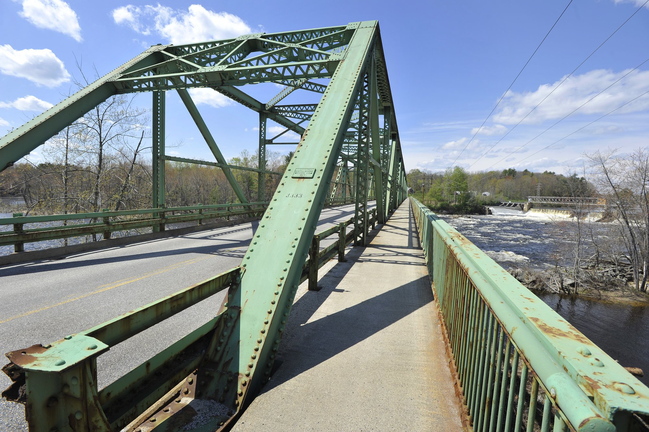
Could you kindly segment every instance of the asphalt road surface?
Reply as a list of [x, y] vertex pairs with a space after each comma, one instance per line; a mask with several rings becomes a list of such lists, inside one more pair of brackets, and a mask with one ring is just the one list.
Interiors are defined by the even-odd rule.
[[[0, 267], [0, 352], [4, 353], [42, 343], [47, 344], [69, 335], [82, 331], [235, 267], [241, 262], [257, 222], [239, 225], [74, 255], [59, 259]], [[116, 346], [98, 358], [98, 384], [101, 389], [210, 319], [217, 313], [224, 293], [220, 293]], [[0, 398], [0, 432], [27, 431], [23, 406]], [[354, 205], [323, 210], [317, 232], [353, 217]], [[0, 388], [4, 389], [12, 383], [4, 374], [0, 374]]]

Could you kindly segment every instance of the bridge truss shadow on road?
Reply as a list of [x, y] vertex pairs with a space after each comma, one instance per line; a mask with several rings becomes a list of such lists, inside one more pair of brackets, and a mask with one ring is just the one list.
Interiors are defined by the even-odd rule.
[[[191, 406], [204, 405], [211, 409], [195, 429], [212, 430], [229, 427], [270, 376], [280, 340], [309, 253], [320, 212], [326, 202], [351, 198], [356, 202], [352, 236], [355, 245], [367, 245], [370, 221], [368, 197], [376, 197], [376, 219], [383, 224], [407, 195], [403, 158], [378, 22], [368, 21], [333, 27], [269, 34], [254, 34], [228, 40], [182, 45], [154, 46], [72, 96], [0, 139], [0, 169], [5, 169], [104, 100], [119, 93], [152, 92], [153, 176], [152, 205], [163, 215], [165, 208], [165, 161], [197, 163], [221, 168], [242, 204], [247, 200], [226, 162], [187, 89], [200, 87], [212, 89], [259, 113], [259, 175], [260, 195], [265, 181], [265, 146], [280, 143], [266, 136], [269, 121], [302, 136], [298, 146], [262, 218], [240, 267], [112, 321], [45, 346], [35, 346], [7, 354], [12, 362], [4, 369], [16, 384], [4, 395], [26, 402], [26, 415], [31, 431], [141, 430], [176, 430], [179, 424], [194, 425]], [[97, 389], [97, 357], [117, 344], [206, 297], [226, 289], [229, 295], [220, 312], [210, 321], [104, 389]], [[176, 90], [213, 154], [216, 162], [205, 162], [170, 156], [165, 153], [165, 91]], [[274, 96], [264, 103], [242, 90], [259, 85], [276, 90]]]

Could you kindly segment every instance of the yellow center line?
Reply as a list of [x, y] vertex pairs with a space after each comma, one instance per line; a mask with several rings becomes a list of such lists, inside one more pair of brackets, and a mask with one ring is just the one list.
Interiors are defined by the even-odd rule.
[[95, 291], [51, 305], [23, 313], [0, 321], [1, 324], [20, 318], [24, 317], [76, 301], [84, 299], [93, 295], [108, 291], [113, 289], [157, 275], [176, 269], [182, 266], [191, 264], [210, 258], [210, 256], [205, 256], [197, 258], [184, 261], [162, 269], [151, 272], [135, 278], [124, 279], [108, 284], [101, 285], [99, 289]]

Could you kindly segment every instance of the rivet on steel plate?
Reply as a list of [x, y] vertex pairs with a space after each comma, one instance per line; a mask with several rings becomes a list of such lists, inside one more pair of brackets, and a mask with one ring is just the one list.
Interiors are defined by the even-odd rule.
[[77, 420], [81, 420], [83, 417], [83, 415], [81, 411], [77, 411], [75, 414], [75, 417]]
[[59, 361], [55, 362], [55, 366], [61, 366], [65, 364], [67, 362], [64, 360], [57, 360]]
[[556, 389], [551, 387], [550, 392], [551, 397], [555, 398], [556, 396]]
[[634, 389], [632, 387], [625, 383], [615, 383], [614, 386], [615, 389], [624, 393], [629, 394], [634, 394], [636, 393]]
[[590, 350], [586, 347], [580, 347], [577, 351], [581, 354], [586, 357], [590, 356], [592, 354]]
[[603, 367], [605, 366], [603, 362], [600, 360], [596, 358], [595, 357], [591, 365], [598, 367]]

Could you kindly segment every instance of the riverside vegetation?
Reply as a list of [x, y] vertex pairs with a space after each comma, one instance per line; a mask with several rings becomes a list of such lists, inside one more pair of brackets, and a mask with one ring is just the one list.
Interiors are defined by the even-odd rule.
[[587, 209], [578, 203], [569, 209], [573, 214], [570, 230], [558, 225], [557, 236], [569, 236], [569, 241], [556, 252], [560, 256], [550, 268], [515, 267], [510, 269], [511, 273], [530, 289], [555, 292], [563, 294], [649, 303], [649, 186], [649, 150], [640, 148], [632, 154], [622, 156], [614, 152], [587, 155], [591, 163], [588, 181], [584, 176], [565, 176], [551, 172], [535, 173], [526, 170], [519, 172], [512, 168], [502, 171], [468, 173], [458, 166], [443, 173], [433, 173], [417, 170], [409, 171], [408, 182], [414, 196], [438, 213], [475, 214], [486, 214], [484, 207], [510, 201], [526, 202], [528, 196], [600, 197], [605, 199], [607, 204], [603, 218], [596, 220], [586, 220]]

